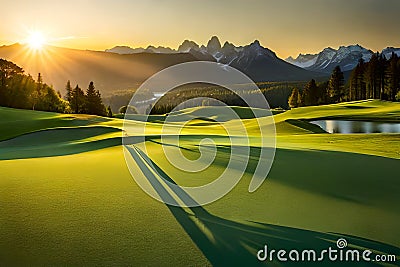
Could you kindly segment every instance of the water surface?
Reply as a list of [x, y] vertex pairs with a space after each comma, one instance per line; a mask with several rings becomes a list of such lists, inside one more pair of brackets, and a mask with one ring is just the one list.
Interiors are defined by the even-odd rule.
[[327, 132], [332, 133], [341, 133], [345, 134], [358, 133], [400, 133], [400, 123], [373, 122], [369, 121], [333, 120], [319, 120], [315, 121], [310, 122], [319, 126]]

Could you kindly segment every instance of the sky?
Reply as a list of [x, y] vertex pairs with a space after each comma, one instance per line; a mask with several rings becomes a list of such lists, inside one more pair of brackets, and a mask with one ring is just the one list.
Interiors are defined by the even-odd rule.
[[275, 51], [279, 57], [296, 56], [300, 53], [316, 53], [328, 46], [336, 48], [341, 45], [358, 44], [377, 52], [388, 46], [400, 47], [400, 17], [398, 13], [400, 9], [400, 0], [225, 0], [144, 0], [140, 1], [134, 0], [78, 0], [59, 1], [49, 0], [0, 0], [0, 6], [2, 10], [0, 29], [0, 45], [25, 41], [30, 32], [37, 31], [42, 33], [49, 44], [80, 49], [103, 50], [118, 45], [127, 45], [133, 47], [168, 46], [176, 49], [183, 40], [188, 39], [205, 45], [212, 35], [217, 35], [222, 43], [228, 41], [238, 45], [246, 45], [257, 39], [263, 46]]

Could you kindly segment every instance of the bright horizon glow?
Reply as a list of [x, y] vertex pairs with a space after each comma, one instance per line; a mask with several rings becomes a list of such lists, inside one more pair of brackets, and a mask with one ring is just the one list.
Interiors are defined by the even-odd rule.
[[42, 33], [38, 31], [32, 31], [31, 33], [30, 31], [28, 38], [27, 36], [26, 42], [30, 47], [31, 48], [35, 50], [41, 50], [45, 44], [46, 43], [46, 39]]

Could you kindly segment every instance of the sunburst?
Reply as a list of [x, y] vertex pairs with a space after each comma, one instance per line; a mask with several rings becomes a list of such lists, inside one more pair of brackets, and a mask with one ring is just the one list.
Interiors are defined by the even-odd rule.
[[28, 44], [31, 49], [37, 50], [41, 50], [46, 43], [46, 39], [44, 35], [40, 32], [38, 31], [33, 31], [35, 32], [30, 32], [29, 36], [27, 37], [26, 42]]

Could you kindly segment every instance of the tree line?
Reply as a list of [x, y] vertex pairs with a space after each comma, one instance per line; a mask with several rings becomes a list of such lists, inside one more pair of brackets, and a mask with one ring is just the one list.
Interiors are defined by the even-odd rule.
[[[192, 100], [196, 98], [206, 97], [215, 99], [232, 106], [247, 106], [241, 98], [233, 92], [222, 87], [208, 84], [195, 83], [186, 85], [176, 88], [162, 96], [154, 106], [150, 106], [151, 114], [163, 114], [168, 113], [180, 104], [180, 108], [185, 108], [199, 106], [212, 106], [216, 104], [216, 101]], [[287, 100], [294, 88], [299, 88], [304, 86], [306, 82], [301, 81], [299, 82], [262, 82], [257, 84], [261, 91], [268, 101], [270, 108], [288, 108], [288, 104]], [[105, 98], [105, 102], [111, 105], [114, 112], [124, 113], [132, 97], [136, 93], [135, 90], [124, 91], [116, 92], [112, 95]], [[260, 93], [248, 90], [248, 85], [235, 85], [241, 94], [249, 94]], [[155, 97], [151, 91], [142, 90], [140, 100], [150, 99]]]
[[102, 100], [99, 90], [96, 90], [93, 81], [91, 81], [85, 93], [77, 84], [75, 88], [71, 87], [70, 81], [68, 81], [65, 88], [66, 92], [66, 97], [65, 97], [69, 104], [72, 113], [79, 114], [90, 114], [102, 116], [107, 116], [112, 117], [112, 112], [110, 106], [106, 108]]
[[344, 75], [339, 66], [335, 67], [328, 81], [317, 84], [313, 79], [307, 83], [303, 89], [294, 88], [288, 100], [288, 104], [291, 108], [316, 105], [336, 103], [347, 101], [363, 100], [371, 98], [392, 101], [400, 101], [400, 58], [393, 52], [389, 60], [382, 54], [377, 53], [372, 55], [370, 61], [366, 62], [361, 58], [356, 66], [351, 73], [347, 85], [344, 81]]
[[30, 75], [24, 73], [23, 69], [14, 63], [0, 58], [0, 106], [15, 108], [28, 109], [64, 113], [81, 113], [105, 116], [113, 116], [110, 107], [106, 108], [103, 103], [100, 92], [96, 90], [92, 81], [85, 92], [77, 85], [73, 90], [69, 81], [67, 82], [66, 89], [67, 93], [64, 100], [60, 92], [56, 92], [53, 87], [44, 83], [42, 75], [39, 73], [36, 80]]
[[[240, 95], [253, 94], [259, 94], [259, 90], [255, 92], [248, 89], [246, 85], [237, 85], [238, 94], [223, 87], [217, 86], [212, 86], [188, 88], [186, 87], [174, 89], [163, 96], [161, 98], [154, 106], [149, 107], [151, 110], [150, 114], [167, 114], [179, 105], [181, 109], [200, 106], [216, 106], [219, 101], [229, 106], [247, 106], [247, 105]], [[257, 84], [261, 92], [267, 100], [271, 108], [287, 108], [287, 100], [293, 88], [303, 83], [300, 82], [292, 83], [284, 83], [279, 82], [275, 83]], [[209, 100], [202, 100], [205, 96]], [[212, 101], [213, 98], [217, 101]]]
[[352, 72], [350, 77], [348, 94], [349, 100], [357, 100], [369, 98], [373, 98], [392, 101], [400, 100], [399, 90], [400, 92], [400, 58], [393, 52], [390, 59], [386, 59], [384, 55], [378, 53], [373, 55], [368, 63], [366, 63], [361, 59], [358, 64]]

